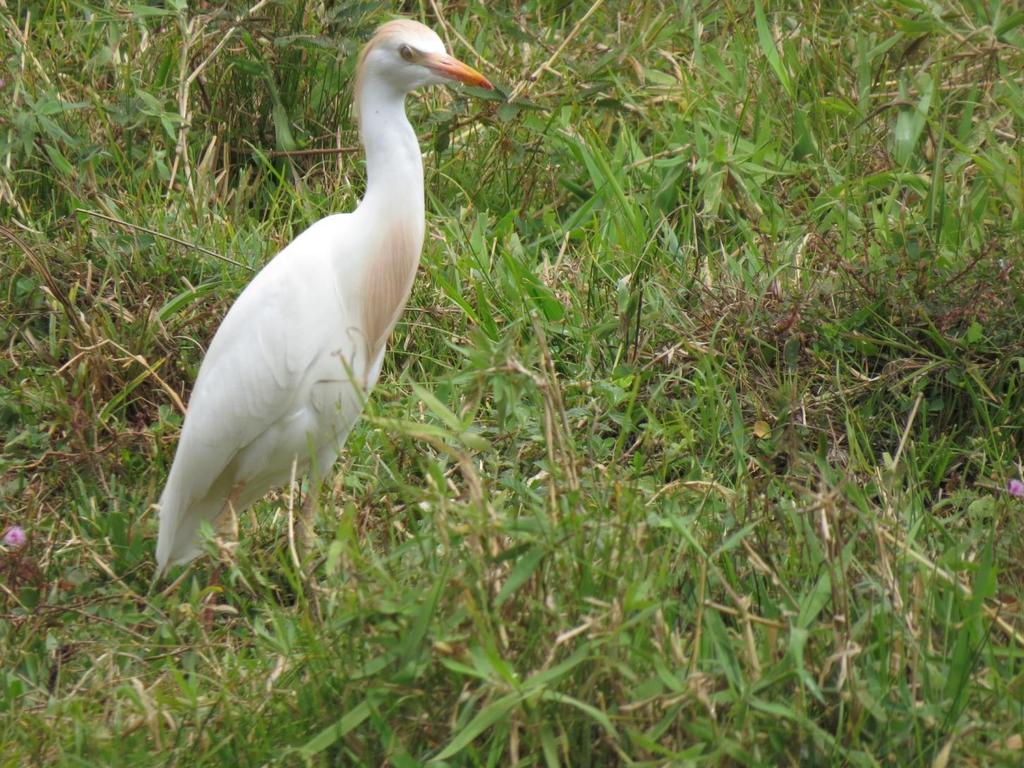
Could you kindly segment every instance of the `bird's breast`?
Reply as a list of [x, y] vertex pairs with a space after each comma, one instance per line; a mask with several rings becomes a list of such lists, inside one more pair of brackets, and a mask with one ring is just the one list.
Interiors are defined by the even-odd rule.
[[370, 351], [370, 358], [374, 360], [383, 348], [408, 299], [418, 266], [423, 238], [423, 221], [399, 221], [387, 225], [366, 262], [362, 290], [362, 320]]

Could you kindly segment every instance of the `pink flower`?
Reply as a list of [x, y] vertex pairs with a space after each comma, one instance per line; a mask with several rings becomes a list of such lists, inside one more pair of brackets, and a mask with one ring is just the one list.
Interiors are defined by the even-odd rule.
[[1007, 491], [1011, 496], [1018, 497], [1024, 497], [1024, 483], [1019, 479], [1014, 478], [1014, 479], [1009, 480], [1007, 487]]
[[[2, 540], [4, 545], [13, 549], [16, 549], [24, 546], [27, 540], [27, 536], [23, 528], [15, 525], [8, 529], [4, 535]], [[1022, 494], [1024, 494], [1024, 486], [1022, 486]]]

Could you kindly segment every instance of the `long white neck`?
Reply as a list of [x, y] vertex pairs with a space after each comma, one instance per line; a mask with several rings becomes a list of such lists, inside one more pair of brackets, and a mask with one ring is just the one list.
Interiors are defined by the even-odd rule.
[[424, 189], [422, 160], [416, 135], [404, 112], [404, 94], [378, 80], [368, 77], [360, 82], [358, 90], [360, 130], [366, 154], [367, 184], [365, 195], [354, 213], [361, 226], [368, 248], [357, 279], [364, 334], [368, 344], [368, 360], [377, 360], [407, 301], [418, 267], [425, 229]]
[[422, 159], [417, 137], [405, 114], [404, 95], [379, 80], [368, 79], [360, 83], [362, 93], [358, 94], [360, 132], [366, 155], [367, 186], [360, 208], [368, 206], [373, 208], [381, 218], [401, 217], [405, 221], [418, 221], [422, 225], [425, 214]]

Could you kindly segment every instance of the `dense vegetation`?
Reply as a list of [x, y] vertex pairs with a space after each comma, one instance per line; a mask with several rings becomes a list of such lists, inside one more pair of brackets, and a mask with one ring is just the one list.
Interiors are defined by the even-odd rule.
[[[1024, 12], [1002, 0], [516, 2], [262, 2], [246, 5], [5, 1], [0, 8], [0, 530], [22, 526], [28, 542], [0, 550], [0, 765], [123, 765], [1017, 765], [1024, 757], [1024, 501], [1006, 489], [1019, 476], [1024, 408]], [[234, 296], [275, 251], [320, 216], [356, 205], [364, 174], [349, 103], [354, 56], [374, 27], [397, 11], [425, 21], [499, 86], [495, 93], [435, 90], [408, 104], [425, 152], [429, 227], [421, 273], [372, 402], [321, 499], [319, 589], [307, 598], [288, 552], [286, 520], [299, 489], [269, 497], [243, 520], [241, 545], [218, 586], [210, 578], [217, 547], [176, 582], [152, 585], [156, 501], [202, 352]], [[209, 592], [220, 592], [214, 621], [202, 618]]]

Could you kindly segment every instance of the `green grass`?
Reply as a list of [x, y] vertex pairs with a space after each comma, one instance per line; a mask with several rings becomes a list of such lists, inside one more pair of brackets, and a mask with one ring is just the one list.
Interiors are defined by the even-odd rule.
[[[8, 1], [0, 10], [0, 528], [23, 525], [30, 543], [0, 556], [0, 765], [566, 765], [1019, 765], [1024, 749], [1024, 503], [1004, 490], [1020, 474], [1024, 417], [1024, 13], [1002, 0], [867, 0], [863, 2], [523, 2], [401, 3], [499, 86], [493, 94], [436, 91], [410, 100], [427, 170], [428, 234], [421, 272], [372, 401], [321, 499], [319, 593], [307, 600], [287, 551], [287, 488], [244, 517], [238, 559], [213, 588], [208, 557], [165, 596], [150, 591], [158, 498], [202, 352], [231, 302], [258, 267], [313, 220], [356, 205], [364, 177], [348, 103], [352, 66], [362, 40], [398, 6], [366, 1], [323, 7], [282, 0], [244, 7]], [[199, 619], [209, 591], [220, 590], [222, 610], [210, 627]]]

